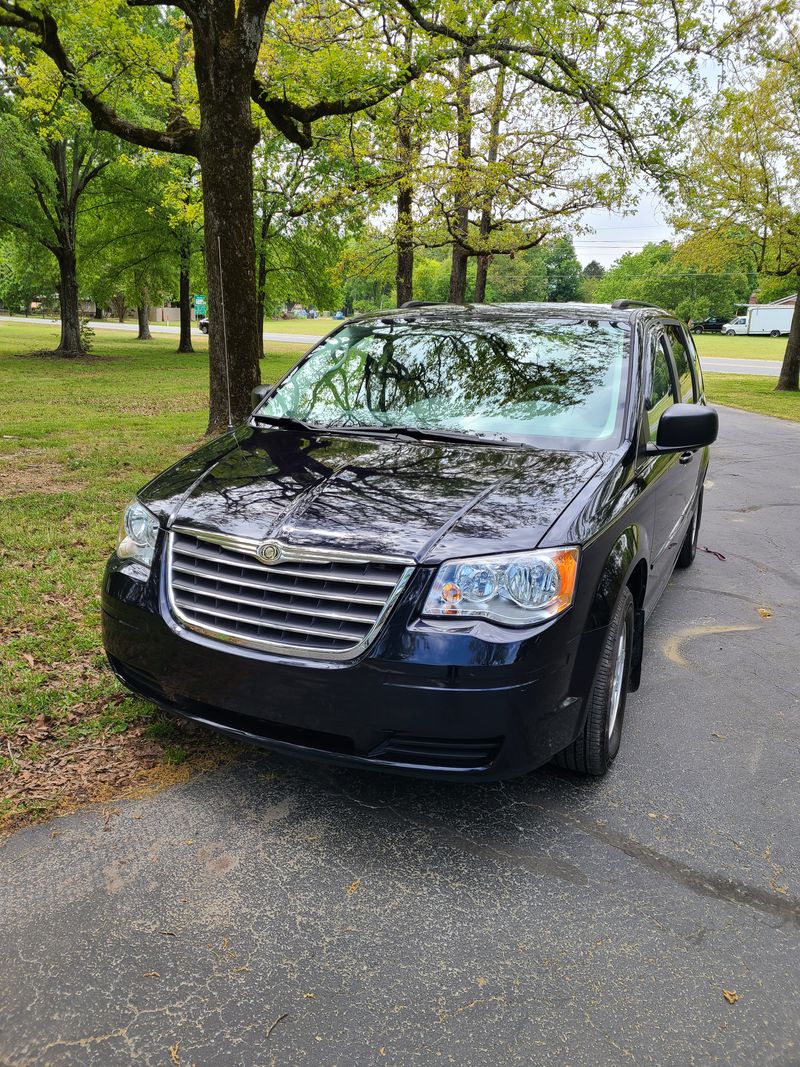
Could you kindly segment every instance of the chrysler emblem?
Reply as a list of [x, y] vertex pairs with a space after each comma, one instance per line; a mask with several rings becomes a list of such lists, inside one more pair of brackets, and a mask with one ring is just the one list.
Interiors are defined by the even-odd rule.
[[280, 560], [282, 553], [280, 544], [275, 541], [265, 541], [258, 546], [256, 553], [261, 562], [268, 565], [276, 563]]

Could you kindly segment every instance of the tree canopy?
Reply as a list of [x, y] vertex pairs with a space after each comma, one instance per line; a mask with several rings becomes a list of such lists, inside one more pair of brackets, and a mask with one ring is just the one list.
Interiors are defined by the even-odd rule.
[[712, 315], [733, 317], [739, 304], [746, 303], [755, 285], [755, 272], [735, 249], [717, 248], [718, 258], [710, 260], [708, 246], [689, 241], [677, 246], [667, 241], [645, 245], [642, 252], [624, 254], [594, 285], [593, 296], [599, 302], [609, 302], [621, 298], [645, 301], [665, 308], [685, 319], [700, 319]]
[[[77, 350], [78, 289], [137, 306], [145, 326], [149, 301], [179, 292], [182, 350], [190, 349], [189, 304], [192, 288], [208, 288], [210, 330], [210, 431], [226, 425], [228, 381], [236, 419], [247, 413], [251, 388], [259, 381], [263, 314], [294, 302], [365, 309], [416, 298], [456, 301], [646, 298], [690, 317], [729, 313], [756, 285], [778, 287], [798, 270], [796, 119], [798, 64], [791, 4], [777, 12], [778, 28], [761, 0], [746, 10], [684, 0], [627, 0], [603, 9], [548, 5], [539, 0], [365, 0], [183, 0], [167, 6], [150, 0], [0, 0], [0, 61], [6, 92], [0, 105], [7, 185], [0, 195], [0, 226], [8, 260], [0, 269], [0, 285], [18, 305], [31, 285], [9, 267], [23, 246], [49, 250], [59, 264], [61, 316], [71, 334], [62, 351]], [[582, 269], [573, 249], [587, 209], [630, 210], [644, 186], [670, 197], [682, 240], [625, 256], [607, 272], [595, 261]], [[79, 191], [70, 239], [54, 250], [43, 205], [74, 200]], [[738, 79], [715, 91], [703, 61], [710, 55], [726, 72], [731, 56], [739, 65]], [[222, 297], [235, 300], [236, 314], [227, 317], [229, 364], [223, 356]], [[751, 51], [765, 69], [752, 74]]]

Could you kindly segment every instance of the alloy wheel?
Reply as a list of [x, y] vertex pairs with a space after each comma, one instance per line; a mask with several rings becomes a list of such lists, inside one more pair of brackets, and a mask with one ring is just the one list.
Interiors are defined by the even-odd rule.
[[609, 696], [609, 707], [607, 723], [607, 735], [609, 754], [613, 756], [618, 748], [621, 722], [619, 718], [619, 713], [622, 702], [626, 659], [627, 627], [622, 624], [616, 646], [614, 669]]

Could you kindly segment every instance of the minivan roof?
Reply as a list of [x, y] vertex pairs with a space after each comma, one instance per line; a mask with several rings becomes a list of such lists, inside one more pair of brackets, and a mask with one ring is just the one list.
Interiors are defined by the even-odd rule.
[[515, 303], [477, 304], [419, 303], [404, 307], [354, 316], [350, 321], [355, 322], [387, 318], [412, 318], [416, 321], [445, 322], [454, 322], [467, 320], [489, 322], [505, 322], [528, 319], [562, 319], [567, 318], [594, 319], [608, 321], [630, 321], [641, 316], [666, 316], [667, 312], [652, 306], [615, 307], [610, 304], [523, 302]]

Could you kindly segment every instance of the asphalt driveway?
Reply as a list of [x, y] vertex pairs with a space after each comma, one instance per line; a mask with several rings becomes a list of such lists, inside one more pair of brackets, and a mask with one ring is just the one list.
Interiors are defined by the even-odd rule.
[[101, 1065], [434, 1064], [793, 1064], [800, 1064], [800, 842], [798, 838], [800, 587], [800, 425], [725, 410], [708, 483], [701, 541], [727, 558], [700, 552], [693, 570], [676, 575], [649, 625], [643, 687], [630, 699], [621, 762], [604, 781], [592, 784], [549, 769], [514, 782], [470, 788], [319, 768], [256, 752], [150, 799], [97, 808], [16, 834], [0, 854], [0, 1063]]

